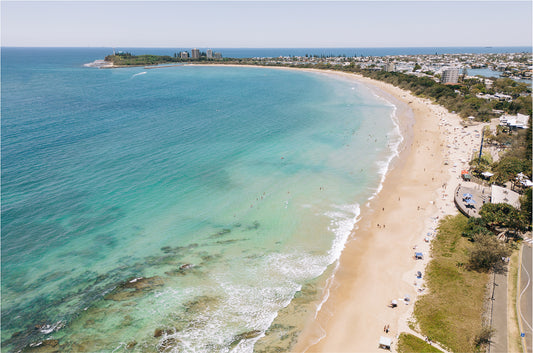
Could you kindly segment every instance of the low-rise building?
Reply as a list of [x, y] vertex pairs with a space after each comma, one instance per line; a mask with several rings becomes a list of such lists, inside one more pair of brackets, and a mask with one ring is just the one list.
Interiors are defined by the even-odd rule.
[[495, 204], [498, 203], [505, 203], [510, 205], [520, 210], [520, 205], [519, 194], [513, 191], [496, 185], [492, 185], [491, 190], [491, 203]]
[[503, 94], [504, 93], [495, 93], [494, 96], [495, 97], [499, 100], [502, 101], [511, 101], [513, 100], [512, 96]]
[[516, 116], [506, 115], [502, 115], [499, 119], [499, 125], [503, 126], [507, 126], [511, 128], [512, 129], [524, 129], [528, 128], [529, 116], [522, 114], [517, 114]]

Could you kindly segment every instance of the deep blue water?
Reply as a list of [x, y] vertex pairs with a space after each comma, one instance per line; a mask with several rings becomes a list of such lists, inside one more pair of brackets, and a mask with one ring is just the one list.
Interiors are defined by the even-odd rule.
[[[223, 57], [232, 58], [265, 57], [292, 56], [318, 55], [333, 56], [341, 55], [352, 56], [383, 56], [394, 55], [441, 54], [480, 53], [532, 53], [532, 47], [396, 47], [388, 48], [198, 48], [201, 50], [211, 49], [215, 52], [220, 52]], [[118, 47], [114, 49], [132, 53], [135, 55], [150, 54], [161, 55], [173, 55], [182, 51], [191, 51], [192, 48], [136, 48]], [[77, 48], [74, 50], [68, 50], [64, 52], [65, 58], [71, 57], [74, 58], [79, 55], [92, 54], [95, 58], [92, 60], [102, 59], [107, 55], [112, 54], [113, 48]], [[43, 53], [55, 53], [59, 48], [38, 48]], [[18, 51], [25, 50], [31, 57], [32, 48], [17, 48]], [[3, 48], [3, 50], [9, 50], [9, 48]]]

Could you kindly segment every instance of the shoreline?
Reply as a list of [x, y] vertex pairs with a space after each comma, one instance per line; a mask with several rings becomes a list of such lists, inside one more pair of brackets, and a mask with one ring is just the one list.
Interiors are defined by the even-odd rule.
[[[417, 296], [425, 290], [422, 280], [416, 278], [416, 271], [423, 272], [429, 260], [429, 243], [424, 240], [433, 236], [441, 216], [457, 214], [453, 201], [453, 191], [460, 182], [458, 175], [461, 169], [466, 166], [468, 158], [463, 162], [458, 159], [459, 155], [467, 157], [471, 152], [474, 139], [465, 142], [461, 151], [446, 151], [447, 138], [451, 137], [457, 141], [456, 130], [464, 130], [460, 124], [463, 119], [428, 100], [414, 96], [409, 92], [383, 82], [373, 80], [356, 75], [333, 72], [354, 79], [381, 95], [385, 93], [396, 100], [398, 119], [405, 139], [399, 151], [399, 155], [390, 166], [379, 194], [361, 209], [360, 221], [356, 225], [342, 253], [327, 299], [313, 321], [302, 332], [294, 350], [300, 352], [379, 352], [378, 343], [381, 335], [393, 339], [393, 351], [399, 332], [412, 332], [408, 324]], [[414, 251], [424, 253], [424, 260], [414, 260]], [[387, 306], [396, 298], [400, 304], [395, 310]], [[449, 158], [454, 166], [448, 170], [443, 163]], [[414, 121], [411, 125], [405, 109], [412, 112]], [[398, 299], [407, 295], [412, 299], [405, 304]], [[384, 333], [384, 325], [390, 325], [390, 332]]]
[[[331, 70], [278, 67], [267, 67], [276, 69], [297, 70], [343, 77], [365, 86], [379, 97], [395, 105], [399, 128], [404, 139], [398, 149], [398, 154], [390, 163], [379, 192], [361, 207], [360, 216], [346, 243], [332, 275], [328, 280], [321, 300], [317, 306], [317, 310], [303, 329], [292, 351], [298, 352], [379, 352], [378, 343], [381, 335], [392, 339], [392, 351], [396, 351], [397, 338], [401, 332], [418, 334], [408, 326], [417, 297], [425, 290], [423, 279], [416, 279], [416, 271], [424, 273], [425, 267], [429, 263], [430, 241], [435, 234], [440, 218], [458, 213], [453, 201], [453, 191], [460, 183], [460, 171], [466, 167], [476, 143], [474, 136], [476, 131], [486, 124], [478, 124], [467, 127], [460, 125], [463, 121], [460, 117], [428, 99], [419, 98], [407, 91], [384, 82], [371, 79], [355, 74]], [[399, 306], [393, 309], [388, 306], [394, 298], [399, 301]], [[423, 253], [423, 260], [414, 260], [414, 251]], [[227, 66], [264, 67], [259, 65], [223, 65]], [[400, 300], [409, 295], [411, 299], [407, 304]], [[390, 325], [390, 332], [384, 333], [384, 325]]]
[[[360, 221], [355, 226], [339, 260], [339, 265], [333, 279], [328, 299], [316, 315], [316, 320], [303, 329], [294, 351], [310, 352], [329, 351], [378, 351], [379, 336], [395, 337], [401, 324], [400, 314], [405, 314], [406, 309], [403, 305], [394, 310], [387, 307], [391, 300], [403, 297], [407, 293], [415, 300], [416, 294], [408, 283], [410, 268], [414, 265], [411, 260], [413, 243], [417, 241], [415, 234], [423, 234], [424, 220], [436, 213], [430, 202], [436, 198], [438, 185], [442, 183], [441, 170], [420, 162], [432, 160], [444, 161], [444, 156], [440, 147], [437, 123], [420, 121], [426, 113], [419, 104], [412, 104], [417, 98], [406, 92], [381, 82], [350, 74], [340, 74], [362, 84], [383, 99], [395, 105], [398, 122], [403, 139], [396, 156], [385, 174], [380, 192], [362, 207]], [[424, 146], [431, 145], [422, 159], [413, 159], [420, 152], [420, 141], [425, 136]], [[432, 180], [431, 185], [419, 183], [430, 173]], [[391, 325], [389, 335], [383, 332], [384, 325]], [[438, 167], [443, 163], [431, 163]], [[416, 272], [413, 267], [413, 279]]]

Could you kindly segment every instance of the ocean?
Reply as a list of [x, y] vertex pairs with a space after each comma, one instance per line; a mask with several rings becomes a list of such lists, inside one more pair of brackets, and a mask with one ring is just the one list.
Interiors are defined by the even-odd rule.
[[[465, 53], [484, 54], [513, 53], [531, 53], [533, 47], [523, 46], [518, 47], [388, 47], [366, 48], [199, 48], [202, 52], [211, 49], [215, 52], [220, 52], [224, 58], [234, 58], [267, 57], [318, 55], [317, 56], [374, 56], [407, 55], [459, 54]], [[140, 55], [149, 53], [156, 55], [171, 55], [184, 51], [190, 52], [192, 48], [138, 48], [116, 47], [117, 51], [131, 52], [134, 55]], [[106, 49], [106, 55], [113, 51], [110, 49]]]
[[51, 347], [60, 351], [115, 352], [214, 352], [288, 351], [296, 341], [304, 323], [313, 318], [321, 306], [344, 245], [359, 217], [360, 207], [375, 195], [401, 142], [394, 106], [362, 85], [340, 77], [302, 71], [247, 67], [198, 67], [97, 69], [82, 66], [109, 54], [109, 48], [2, 48], [2, 284], [2, 351]]

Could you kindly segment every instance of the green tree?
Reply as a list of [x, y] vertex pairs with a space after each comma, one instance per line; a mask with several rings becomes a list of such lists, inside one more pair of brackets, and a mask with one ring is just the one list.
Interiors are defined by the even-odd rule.
[[515, 180], [517, 174], [521, 172], [528, 175], [531, 175], [531, 162], [524, 158], [520, 158], [515, 156], [509, 155], [511, 156], [505, 155], [500, 161], [494, 164], [492, 169], [495, 174], [495, 180], [499, 183], [503, 183], [507, 181]]
[[470, 241], [474, 241], [474, 237], [480, 234], [483, 235], [492, 235], [493, 233], [487, 228], [487, 224], [483, 218], [471, 217], [468, 221], [462, 233], [462, 236], [468, 238]]
[[524, 229], [526, 225], [518, 210], [512, 206], [508, 204], [504, 203], [492, 204], [494, 203], [486, 203], [480, 208], [479, 214], [484, 222], [488, 225], [487, 226], [493, 229], [498, 226], [509, 228], [516, 231]]
[[526, 224], [530, 227], [531, 227], [532, 221], [532, 189], [528, 188], [524, 194], [520, 198], [521, 207], [520, 210], [521, 216], [525, 224]]
[[468, 266], [470, 269], [483, 272], [492, 270], [498, 272], [504, 269], [504, 265], [502, 259], [510, 255], [510, 249], [503, 243], [497, 240], [494, 236], [482, 235], [475, 235], [473, 248], [469, 251], [469, 259]]
[[489, 170], [492, 163], [492, 158], [489, 154], [483, 153], [481, 157], [473, 158], [470, 162], [471, 169], [473, 173], [478, 175], [484, 172]]

